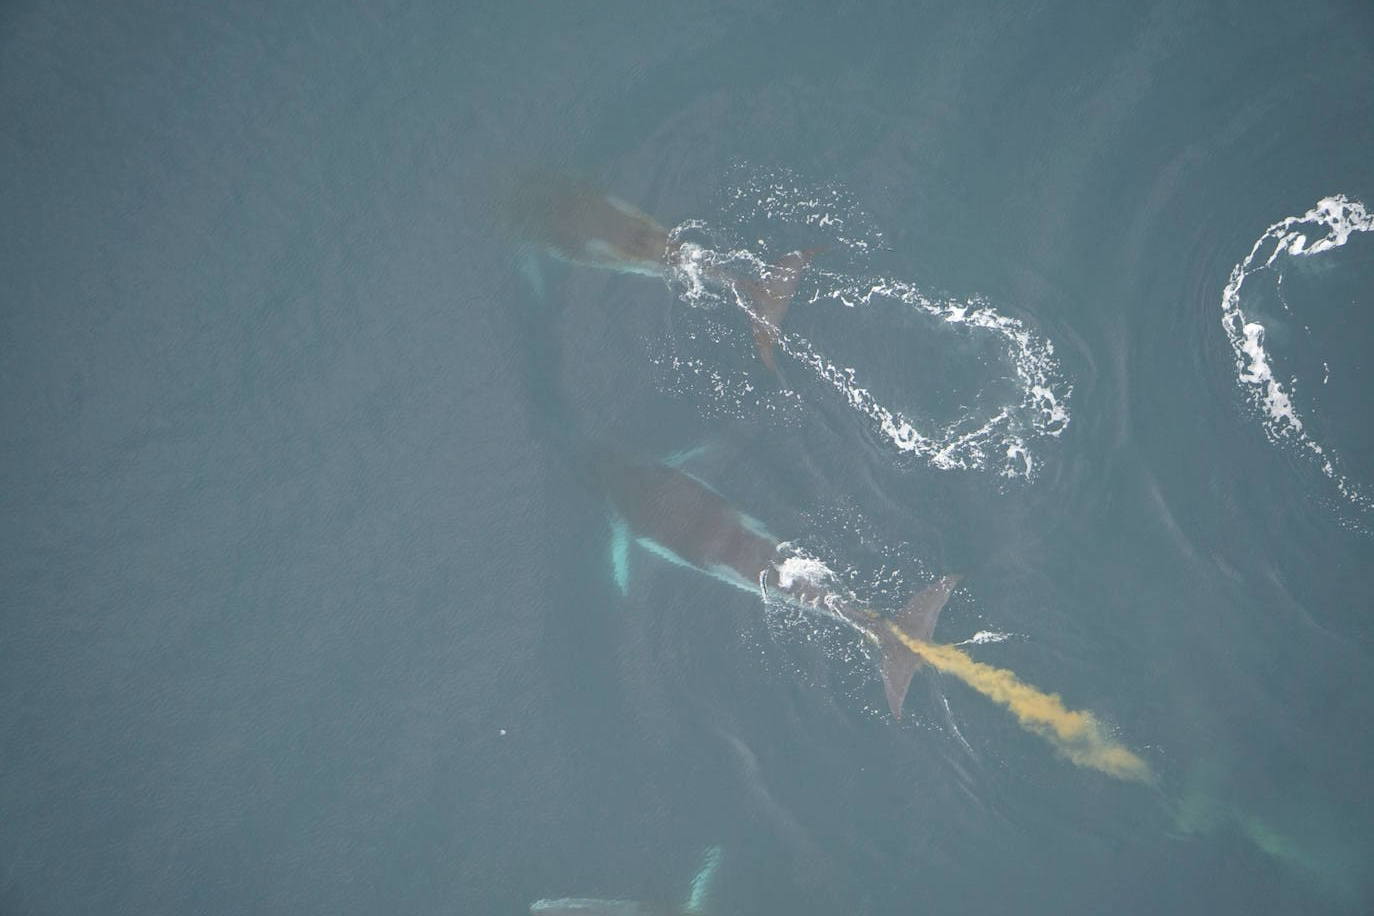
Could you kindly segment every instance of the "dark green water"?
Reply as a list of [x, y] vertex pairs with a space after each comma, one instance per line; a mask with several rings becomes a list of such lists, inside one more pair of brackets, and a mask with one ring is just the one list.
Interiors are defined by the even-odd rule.
[[[178, 4], [15, 3], [0, 18], [0, 913], [522, 913], [538, 898], [581, 896], [683, 902], [705, 847], [722, 848], [708, 913], [1363, 913], [1374, 900], [1374, 700], [1374, 426], [1370, 422], [1374, 233], [1358, 201], [1374, 204], [1374, 17], [1366, 4]], [[867, 651], [853, 634], [635, 550], [623, 596], [609, 565], [610, 517], [578, 454], [591, 441], [651, 459], [706, 444], [690, 469], [771, 530], [825, 561], [862, 600], [888, 613], [937, 573], [966, 575], [935, 633], [973, 655], [1092, 714], [1157, 777], [1145, 786], [1079, 766], [953, 677], [918, 672], [901, 723], [891, 720]], [[512, 191], [534, 170], [592, 181], [738, 269], [818, 247], [786, 318], [777, 379], [758, 363], [744, 317], [717, 290], [541, 260], [543, 296], [503, 222]], [[1261, 364], [1243, 337], [1246, 322], [1264, 325]]]

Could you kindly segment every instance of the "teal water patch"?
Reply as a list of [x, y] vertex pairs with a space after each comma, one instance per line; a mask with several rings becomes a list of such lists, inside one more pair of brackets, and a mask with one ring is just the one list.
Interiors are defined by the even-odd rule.
[[705, 914], [715, 885], [723, 854], [721, 847], [713, 845], [704, 852], [702, 866], [692, 881], [689, 897], [684, 906], [684, 911], [695, 916]]
[[613, 577], [617, 587], [622, 595], [628, 595], [630, 580], [629, 556], [630, 536], [628, 525], [619, 515], [614, 515], [611, 520], [610, 559]]

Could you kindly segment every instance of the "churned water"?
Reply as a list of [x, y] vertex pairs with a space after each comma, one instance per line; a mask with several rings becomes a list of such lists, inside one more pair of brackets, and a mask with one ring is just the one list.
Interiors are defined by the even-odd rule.
[[[1374, 17], [1366, 4], [457, 3], [293, 4], [17, 2], [0, 12], [0, 410], [0, 911], [7, 913], [518, 913], [582, 905], [585, 912], [733, 913], [1362, 913], [1374, 905], [1374, 623], [1374, 376]], [[869, 641], [830, 615], [756, 592], [724, 558], [743, 542], [782, 545], [765, 588], [819, 582], [835, 600], [888, 617], [939, 575], [963, 575], [929, 642], [890, 632], [926, 660], [894, 720]], [[628, 514], [592, 455], [666, 466], [699, 503], [673, 504], [652, 488]], [[730, 534], [682, 524], [688, 543], [666, 544], [630, 523], [687, 521], [705, 503], [732, 507]]]

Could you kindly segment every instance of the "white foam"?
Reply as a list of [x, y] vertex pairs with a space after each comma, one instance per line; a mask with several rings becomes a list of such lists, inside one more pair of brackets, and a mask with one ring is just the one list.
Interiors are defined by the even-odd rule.
[[765, 221], [826, 231], [825, 240], [861, 254], [886, 246], [883, 235], [843, 187], [834, 183], [818, 185], [808, 182], [793, 170], [782, 168], [764, 169], [737, 163], [734, 186], [727, 192], [727, 219], [741, 223]]
[[[823, 279], [829, 285], [812, 300], [824, 296], [851, 308], [870, 305], [875, 297], [895, 299], [942, 321], [999, 337], [1018, 384], [1020, 400], [998, 405], [988, 417], [966, 415], [940, 429], [921, 429], [898, 410], [887, 406], [859, 381], [858, 370], [829, 361], [807, 338], [784, 330], [778, 333], [775, 346], [809, 368], [816, 377], [832, 386], [852, 408], [868, 417], [889, 442], [900, 451], [923, 457], [937, 470], [982, 469], [995, 459], [999, 473], [1006, 478], [1031, 478], [1036, 468], [1028, 440], [1061, 435], [1070, 422], [1068, 402], [1072, 389], [1061, 379], [1052, 344], [1029, 331], [1019, 320], [1001, 314], [983, 300], [936, 300], [907, 282], [885, 279], [857, 281], [828, 272]], [[696, 305], [715, 300], [728, 288], [727, 299], [756, 319], [755, 305], [730, 275], [743, 268], [762, 278], [771, 268], [759, 255], [747, 250], [720, 252], [698, 247], [689, 252], [684, 245], [684, 264], [677, 277], [681, 284], [683, 301]]]
[[968, 645], [981, 645], [993, 643], [998, 643], [1013, 638], [1014, 634], [1004, 632], [990, 631], [979, 631], [969, 638], [955, 644], [959, 646]]
[[1306, 432], [1302, 418], [1292, 399], [1298, 382], [1295, 376], [1285, 383], [1276, 376], [1265, 342], [1264, 324], [1246, 316], [1241, 306], [1241, 290], [1247, 278], [1260, 271], [1273, 269], [1280, 256], [1307, 257], [1343, 246], [1354, 233], [1374, 231], [1374, 217], [1361, 202], [1339, 195], [1323, 198], [1302, 216], [1290, 216], [1270, 226], [1254, 244], [1245, 258], [1233, 268], [1222, 295], [1222, 325], [1233, 349], [1238, 383], [1253, 408], [1260, 414], [1266, 436], [1273, 442], [1291, 442], [1306, 451], [1347, 500], [1365, 509], [1374, 508], [1374, 500], [1341, 471], [1337, 455]]
[[[832, 387], [850, 407], [868, 418], [883, 437], [900, 452], [920, 457], [937, 470], [974, 470], [991, 468], [1006, 478], [1032, 479], [1037, 469], [1033, 442], [1061, 435], [1070, 422], [1069, 400], [1072, 390], [1061, 374], [1052, 343], [979, 297], [965, 300], [932, 297], [907, 281], [812, 270], [805, 281], [816, 285], [808, 301], [828, 299], [853, 309], [884, 299], [901, 303], [967, 333], [992, 335], [999, 343], [1019, 392], [1010, 399], [974, 396], [970, 403], [993, 402], [979, 413], [967, 412], [943, 426], [919, 425], [900, 410], [882, 401], [865, 385], [857, 368], [835, 364], [813, 342], [785, 329], [778, 333], [774, 346], [808, 368], [815, 377]], [[748, 229], [761, 220], [810, 234], [814, 241], [849, 250], [851, 262], [862, 261], [867, 252], [886, 247], [885, 239], [846, 191], [835, 185], [810, 186], [789, 170], [753, 170], [740, 166], [738, 183], [727, 195], [726, 220]], [[719, 230], [698, 219], [676, 227], [670, 236], [683, 244], [667, 280], [683, 302], [693, 306], [733, 305], [759, 319], [741, 280], [761, 281], [770, 274], [775, 257], [759, 239], [756, 249], [719, 241], [733, 235], [728, 226]], [[684, 236], [716, 240], [708, 245], [686, 240]], [[997, 372], [987, 383], [998, 384], [1005, 377]]]
[[835, 577], [833, 571], [818, 558], [801, 553], [796, 553], [788, 557], [777, 565], [779, 587], [785, 591], [803, 583], [816, 587], [824, 587], [833, 581]]

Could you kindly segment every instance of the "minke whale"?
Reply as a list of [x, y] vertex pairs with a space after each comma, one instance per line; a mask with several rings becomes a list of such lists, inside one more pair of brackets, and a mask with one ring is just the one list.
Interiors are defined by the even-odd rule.
[[621, 593], [628, 592], [632, 546], [713, 577], [766, 599], [777, 597], [803, 609], [847, 624], [875, 647], [887, 702], [894, 718], [901, 719], [903, 703], [914, 673], [923, 665], [923, 659], [904, 643], [893, 628], [918, 640], [930, 642], [939, 615], [961, 577], [947, 574], [914, 596], [894, 617], [883, 617], [857, 605], [835, 587], [823, 565], [790, 552], [762, 523], [732, 506], [709, 485], [681, 468], [681, 460], [647, 464], [607, 457], [601, 465], [601, 483], [612, 505], [611, 565]]
[[711, 846], [703, 856], [703, 864], [692, 882], [688, 899], [679, 905], [659, 904], [623, 899], [573, 898], [545, 899], [535, 901], [530, 907], [531, 916], [704, 916], [722, 856], [720, 846]]
[[[509, 229], [525, 250], [521, 268], [538, 294], [544, 296], [544, 284], [536, 253], [570, 264], [643, 276], [666, 278], [676, 269], [684, 267], [698, 247], [673, 237], [661, 224], [628, 203], [585, 182], [565, 176], [544, 174], [525, 177], [508, 205]], [[761, 362], [776, 372], [774, 345], [784, 316], [793, 299], [807, 264], [820, 249], [792, 252], [760, 271], [761, 276], [741, 276], [720, 267], [692, 265], [706, 280], [732, 286], [744, 300]]]

